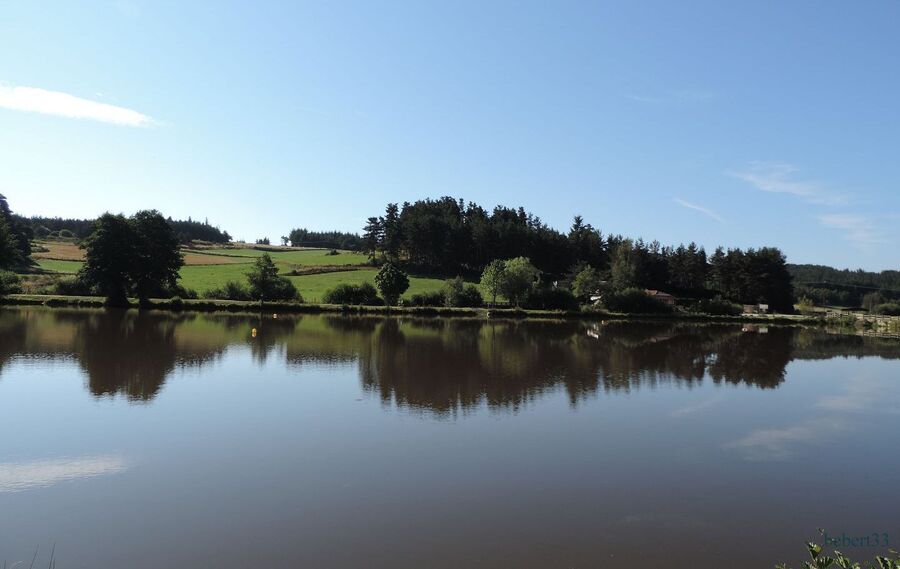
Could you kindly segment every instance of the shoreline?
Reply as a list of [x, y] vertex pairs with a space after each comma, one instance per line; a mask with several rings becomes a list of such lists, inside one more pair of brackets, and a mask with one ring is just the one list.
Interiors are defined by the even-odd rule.
[[[774, 314], [765, 315], [757, 314], [731, 316], [688, 313], [654, 314], [637, 314], [606, 312], [601, 310], [577, 311], [547, 310], [532, 310], [509, 308], [477, 308], [341, 305], [314, 303], [239, 301], [208, 299], [150, 299], [149, 305], [140, 306], [136, 299], [131, 299], [127, 309], [153, 310], [175, 312], [266, 312], [290, 314], [331, 314], [473, 318], [490, 319], [494, 318], [548, 320], [640, 320], [714, 322], [760, 324], [825, 325], [827, 320], [818, 316]], [[13, 294], [0, 298], [0, 306], [41, 306], [51, 308], [107, 308], [102, 297], [52, 295]]]

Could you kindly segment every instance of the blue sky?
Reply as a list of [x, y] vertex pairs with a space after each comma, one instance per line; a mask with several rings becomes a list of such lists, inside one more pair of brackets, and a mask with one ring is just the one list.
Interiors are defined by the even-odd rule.
[[900, 268], [900, 143], [899, 1], [612, 2], [328, 2], [38, 1], [0, 1], [0, 190], [19, 213], [84, 217], [153, 207], [175, 217], [207, 218], [240, 238], [278, 237], [293, 227], [356, 230], [388, 202], [449, 195], [492, 205], [523, 206], [563, 230], [577, 212], [601, 230], [670, 243], [696, 241], [707, 247], [779, 245], [792, 261], [871, 269]]

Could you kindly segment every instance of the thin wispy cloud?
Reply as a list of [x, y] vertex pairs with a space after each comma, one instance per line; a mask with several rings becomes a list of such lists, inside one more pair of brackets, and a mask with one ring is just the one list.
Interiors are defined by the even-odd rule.
[[699, 212], [721, 223], [725, 221], [718, 213], [710, 209], [684, 200], [679, 198], [674, 198], [674, 202], [683, 207], [689, 209]]
[[772, 193], [779, 193], [792, 195], [811, 203], [827, 205], [835, 205], [846, 203], [848, 197], [841, 195], [835, 194], [816, 181], [799, 179], [797, 175], [799, 169], [792, 165], [784, 163], [760, 162], [751, 162], [746, 169], [727, 171], [728, 175], [744, 181], [759, 190]]
[[873, 221], [869, 218], [863, 215], [842, 213], [843, 214], [827, 214], [818, 216], [820, 223], [826, 227], [842, 231], [844, 239], [861, 248], [866, 248], [872, 245], [887, 242]]
[[135, 110], [82, 98], [67, 93], [31, 87], [0, 85], [0, 108], [80, 119], [88, 119], [112, 124], [135, 127], [146, 127], [154, 124], [154, 119]]

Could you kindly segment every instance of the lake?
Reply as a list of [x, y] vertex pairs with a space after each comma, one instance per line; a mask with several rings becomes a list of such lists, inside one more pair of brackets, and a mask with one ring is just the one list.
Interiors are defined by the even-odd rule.
[[[819, 526], [835, 536], [883, 536], [900, 545], [900, 342], [794, 327], [663, 323], [504, 321], [323, 316], [204, 314], [5, 308], [0, 314], [0, 561], [30, 563], [36, 547], [45, 568], [53, 544], [59, 568], [256, 567], [691, 567], [766, 568], [784, 560], [798, 565]], [[885, 547], [840, 547], [842, 552], [870, 559]]]

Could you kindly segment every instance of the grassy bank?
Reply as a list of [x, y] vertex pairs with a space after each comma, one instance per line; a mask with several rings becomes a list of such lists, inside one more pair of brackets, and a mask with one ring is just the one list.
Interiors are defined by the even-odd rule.
[[[144, 309], [159, 310], [210, 312], [220, 311], [229, 312], [316, 313], [331, 313], [457, 317], [559, 319], [574, 319], [597, 320], [603, 319], [654, 320], [667, 320], [764, 324], [818, 324], [826, 322], [820, 318], [798, 315], [760, 315], [722, 316], [682, 313], [648, 315], [615, 313], [598, 310], [574, 311], [544, 310], [530, 310], [507, 308], [394, 307], [378, 306], [354, 306], [311, 303], [238, 301], [225, 300], [154, 299]], [[77, 307], [100, 308], [104, 306], [103, 297], [14, 294], [1, 298], [0, 303], [7, 305], [33, 305], [55, 307]], [[131, 308], [139, 308], [136, 299], [131, 299]]]

